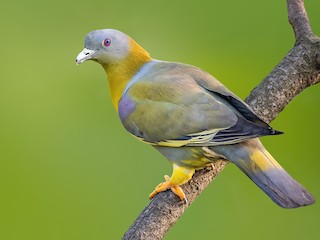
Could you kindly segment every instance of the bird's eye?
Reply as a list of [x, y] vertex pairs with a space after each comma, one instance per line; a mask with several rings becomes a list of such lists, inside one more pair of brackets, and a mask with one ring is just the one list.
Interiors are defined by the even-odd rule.
[[103, 46], [107, 47], [111, 45], [111, 39], [109, 38], [107, 38], [103, 40], [102, 43]]

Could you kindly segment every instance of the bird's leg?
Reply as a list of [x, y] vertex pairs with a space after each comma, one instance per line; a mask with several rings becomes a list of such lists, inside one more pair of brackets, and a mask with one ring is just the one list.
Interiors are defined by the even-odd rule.
[[171, 177], [170, 177], [166, 175], [164, 177], [166, 181], [162, 183], [159, 184], [155, 189], [149, 196], [151, 200], [157, 193], [171, 189], [173, 193], [179, 197], [182, 201], [187, 202], [186, 196], [185, 195], [183, 191], [179, 185], [181, 185], [189, 181], [192, 177], [195, 171], [194, 169], [190, 168], [182, 167], [175, 164], [173, 164], [173, 172]]

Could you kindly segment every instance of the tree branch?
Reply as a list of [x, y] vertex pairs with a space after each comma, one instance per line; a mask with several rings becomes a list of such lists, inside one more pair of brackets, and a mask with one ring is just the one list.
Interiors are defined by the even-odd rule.
[[[269, 123], [278, 115], [295, 96], [308, 87], [320, 81], [320, 39], [313, 34], [308, 19], [303, 0], [287, 0], [288, 14], [290, 22], [294, 30], [296, 39], [296, 43], [294, 47], [272, 71], [251, 93], [246, 101], [260, 118]], [[163, 192], [158, 194], [151, 200], [149, 204], [141, 213], [123, 237], [124, 240], [131, 239], [162, 239], [187, 208], [196, 198], [224, 168], [228, 162], [224, 160], [218, 160], [210, 167], [197, 171], [191, 180], [182, 187], [189, 201], [188, 204], [184, 204], [170, 191]]]
[[312, 31], [306, 11], [304, 5], [304, 0], [287, 0], [288, 16], [289, 21], [293, 28], [295, 34], [296, 42], [299, 43], [303, 41], [305, 39], [309, 39], [313, 37], [314, 35]]

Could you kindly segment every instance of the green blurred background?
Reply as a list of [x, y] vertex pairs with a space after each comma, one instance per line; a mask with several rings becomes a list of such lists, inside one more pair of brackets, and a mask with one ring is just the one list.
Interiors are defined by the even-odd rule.
[[[135, 140], [123, 129], [111, 103], [104, 72], [98, 64], [91, 62], [79, 66], [75, 66], [75, 58], [82, 49], [85, 35], [91, 30], [105, 28], [116, 28], [128, 33], [150, 52], [155, 58], [188, 63], [201, 67], [214, 75], [239, 96], [245, 98], [294, 45], [293, 32], [287, 20], [285, 0], [259, 1], [254, 0], [232, 1], [168, 1], [125, 1], [121, 0], [97, 1], [65, 1], [59, 0], [47, 2], [34, 0], [24, 1], [2, 1], [0, 20], [1, 32], [0, 111], [0, 240], [84, 240], [119, 239], [148, 202], [148, 194], [163, 178], [163, 174], [171, 174], [171, 166], [156, 150]], [[230, 165], [193, 204], [167, 235], [165, 239], [317, 239], [320, 234], [320, 200], [315, 205], [295, 210], [286, 210], [278, 207], [234, 166]], [[271, 125], [277, 129], [284, 131], [285, 135], [263, 138], [263, 142], [276, 159], [318, 199], [320, 199], [320, 167], [319, 149], [320, 86], [314, 86], [295, 98]], [[307, 0], [306, 5], [314, 32], [320, 35], [320, 1]]]

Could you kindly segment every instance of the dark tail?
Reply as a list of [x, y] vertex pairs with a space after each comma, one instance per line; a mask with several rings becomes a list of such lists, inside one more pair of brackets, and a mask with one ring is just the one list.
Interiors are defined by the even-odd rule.
[[283, 169], [263, 146], [259, 140], [260, 139], [252, 139], [242, 143], [230, 145], [211, 147], [214, 152], [224, 155], [229, 160], [239, 167], [244, 173], [278, 205], [284, 208], [295, 208], [308, 205], [313, 204], [315, 200], [312, 195]]

